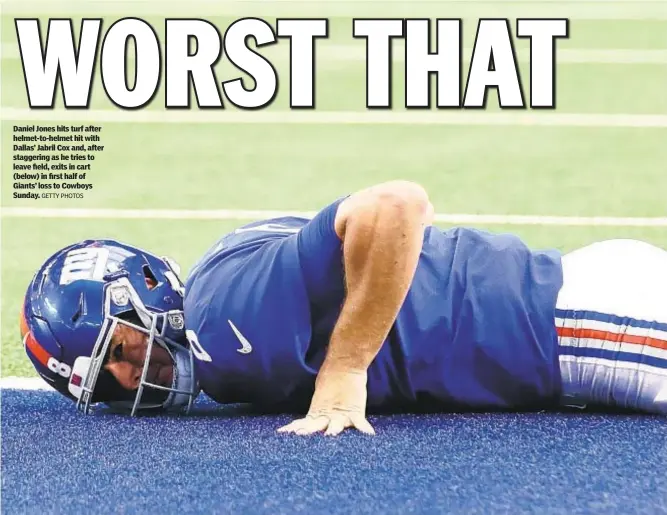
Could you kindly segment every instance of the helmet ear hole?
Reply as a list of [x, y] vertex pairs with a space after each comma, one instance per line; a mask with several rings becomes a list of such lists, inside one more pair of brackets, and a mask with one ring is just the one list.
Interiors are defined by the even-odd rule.
[[156, 277], [149, 265], [145, 264], [142, 268], [144, 273], [145, 283], [148, 289], [148, 290], [152, 290], [157, 286], [158, 282]]
[[85, 299], [83, 294], [81, 294], [80, 299], [75, 312], [74, 313], [71, 318], [72, 323], [76, 324], [83, 312], [85, 307]]

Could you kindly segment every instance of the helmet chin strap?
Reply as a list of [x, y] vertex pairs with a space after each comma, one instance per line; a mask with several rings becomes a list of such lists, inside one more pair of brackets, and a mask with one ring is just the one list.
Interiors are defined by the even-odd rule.
[[[194, 400], [197, 396], [200, 390], [194, 375], [192, 354], [185, 349], [172, 347], [171, 352], [174, 360], [172, 388], [179, 391], [171, 391], [163, 404], [164, 409], [170, 411], [180, 411], [185, 405], [188, 413]], [[191, 395], [179, 392], [192, 392]]]

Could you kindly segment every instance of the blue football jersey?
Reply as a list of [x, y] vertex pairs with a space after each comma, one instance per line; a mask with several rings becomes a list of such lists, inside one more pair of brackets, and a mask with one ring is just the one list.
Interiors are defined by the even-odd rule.
[[[560, 255], [557, 251], [532, 251], [516, 236], [462, 228], [444, 231], [430, 226], [425, 232], [423, 247], [414, 279], [396, 321], [368, 373], [368, 408], [373, 409], [406, 409], [423, 407], [458, 408], [516, 408], [542, 406], [557, 399], [561, 388], [554, 316], [557, 296], [563, 282]], [[187, 280], [184, 305], [187, 333], [195, 355], [197, 377], [204, 392], [220, 403], [248, 402], [275, 407], [307, 407], [314, 390], [314, 381], [325, 356], [330, 337], [345, 298], [342, 246], [333, 226], [340, 199], [327, 207], [311, 220], [289, 217], [249, 224], [222, 238], [193, 268]]]

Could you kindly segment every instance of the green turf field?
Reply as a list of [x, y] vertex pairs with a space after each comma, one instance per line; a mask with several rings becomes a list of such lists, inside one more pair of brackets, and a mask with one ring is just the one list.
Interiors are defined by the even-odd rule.
[[[449, 213], [627, 217], [667, 217], [667, 127], [469, 126], [386, 124], [317, 124], [137, 123], [130, 121], [101, 124], [104, 151], [97, 156], [91, 176], [94, 187], [83, 200], [20, 200], [12, 198], [12, 127], [27, 122], [2, 116], [2, 208], [30, 207], [70, 208], [316, 210], [339, 195], [385, 180], [400, 178], [418, 181], [428, 189], [437, 212]], [[2, 108], [26, 109], [27, 103], [13, 20], [15, 16], [30, 17], [103, 17], [106, 28], [118, 17], [136, 15], [146, 19], [163, 35], [165, 16], [207, 18], [223, 32], [232, 20], [246, 16], [261, 16], [271, 23], [277, 17], [330, 17], [330, 38], [323, 43], [317, 62], [317, 109], [365, 113], [364, 43], [351, 38], [352, 17], [463, 17], [464, 54], [469, 56], [478, 17], [569, 16], [570, 38], [557, 44], [564, 56], [557, 69], [557, 113], [667, 115], [667, 2], [444, 2], [146, 2], [3, 2], [2, 7]], [[33, 272], [50, 253], [77, 239], [112, 236], [177, 258], [187, 270], [214, 239], [240, 222], [225, 220], [81, 219], [2, 217], [2, 375], [33, 375], [18, 336], [17, 319], [24, 292]], [[515, 232], [537, 247], [556, 247], [564, 251], [601, 239], [619, 237], [641, 238], [667, 248], [667, 227], [493, 225], [486, 229]], [[287, 42], [282, 42], [268, 52], [281, 78], [279, 94], [269, 110], [286, 111], [289, 107]], [[395, 52], [393, 100], [396, 111], [403, 111], [403, 64], [400, 47]], [[90, 106], [97, 110], [115, 109], [105, 96], [97, 75]], [[526, 42], [516, 44], [526, 98], [529, 75]], [[239, 74], [223, 59], [216, 69], [219, 81], [235, 78]], [[163, 111], [164, 89], [146, 111]], [[498, 111], [495, 92], [489, 94], [489, 111]]]

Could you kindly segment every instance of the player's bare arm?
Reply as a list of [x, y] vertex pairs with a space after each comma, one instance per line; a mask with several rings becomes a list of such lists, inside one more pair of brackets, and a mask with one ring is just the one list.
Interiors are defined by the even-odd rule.
[[335, 220], [335, 229], [342, 242], [345, 274], [346, 298], [331, 337], [326, 357], [317, 377], [314, 396], [307, 416], [279, 429], [279, 431], [306, 435], [323, 430], [328, 435], [337, 435], [347, 427], [355, 427], [364, 433], [373, 433], [373, 429], [365, 418], [367, 371], [394, 323], [414, 276], [422, 246], [425, 227], [432, 222], [433, 208], [424, 189], [415, 183], [396, 181], [369, 188], [351, 196], [340, 205]]

